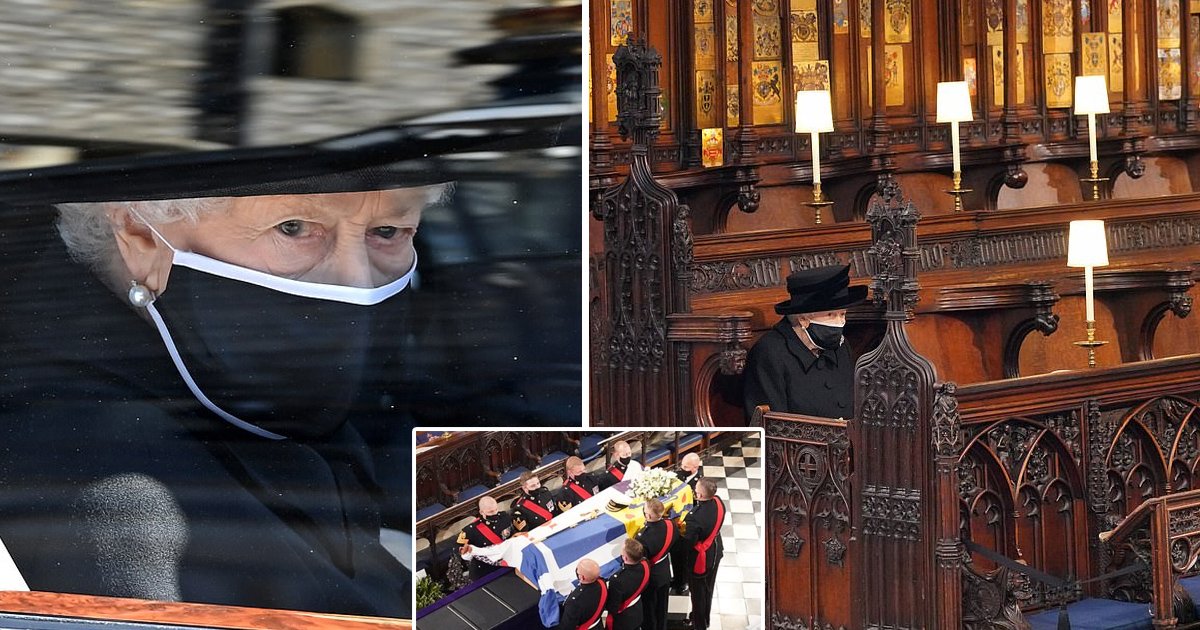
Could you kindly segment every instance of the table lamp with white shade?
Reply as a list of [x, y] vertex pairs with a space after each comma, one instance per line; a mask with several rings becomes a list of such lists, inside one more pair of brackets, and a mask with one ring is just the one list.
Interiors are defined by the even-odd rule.
[[971, 190], [961, 188], [961, 169], [959, 123], [973, 121], [973, 116], [968, 85], [965, 81], [937, 83], [937, 108], [936, 123], [951, 123], [951, 136], [953, 171], [953, 189], [946, 192], [955, 196], [955, 211], [963, 210], [961, 196]]
[[1082, 181], [1091, 183], [1093, 188], [1093, 200], [1100, 199], [1099, 188], [1100, 183], [1108, 179], [1099, 176], [1095, 115], [1110, 113], [1109, 98], [1104, 75], [1099, 75], [1075, 76], [1074, 111], [1076, 115], [1087, 115], [1088, 121], [1089, 153], [1091, 178], [1082, 178]]
[[1068, 267], [1081, 267], [1085, 269], [1086, 341], [1073, 342], [1088, 350], [1088, 367], [1095, 367], [1095, 348], [1108, 342], [1095, 340], [1095, 325], [1093, 267], [1108, 266], [1108, 258], [1104, 222], [1100, 220], [1076, 220], [1070, 222], [1068, 244]]
[[803, 90], [796, 93], [795, 118], [795, 129], [797, 133], [809, 132], [811, 140], [813, 200], [809, 205], [815, 209], [815, 223], [821, 224], [821, 208], [833, 204], [823, 199], [821, 182], [819, 133], [834, 131], [832, 116], [830, 92], [826, 90]]

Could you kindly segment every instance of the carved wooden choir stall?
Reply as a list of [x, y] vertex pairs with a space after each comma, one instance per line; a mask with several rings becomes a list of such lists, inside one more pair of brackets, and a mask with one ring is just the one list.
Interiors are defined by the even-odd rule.
[[[780, 629], [1018, 627], [1041, 614], [1087, 615], [1089, 603], [1163, 627], [1186, 627], [1195, 611], [1186, 594], [1200, 568], [1200, 320], [1191, 314], [1200, 250], [1200, 2], [1185, 0], [601, 0], [591, 3], [590, 82], [590, 420], [597, 425], [740, 425], [759, 420], [767, 427], [767, 626]], [[809, 418], [769, 410], [753, 420], [742, 411], [742, 374], [747, 350], [773, 324], [791, 271], [848, 263], [853, 284], [870, 284], [873, 298], [851, 308], [845, 333], [857, 359], [854, 414], [846, 419]], [[1068, 267], [1069, 224], [1080, 219], [1104, 221], [1107, 262]], [[965, 97], [967, 107], [952, 109], [951, 93]]]

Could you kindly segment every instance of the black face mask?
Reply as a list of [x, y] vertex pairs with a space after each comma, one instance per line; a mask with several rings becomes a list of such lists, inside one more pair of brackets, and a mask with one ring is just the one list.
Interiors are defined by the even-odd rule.
[[631, 461], [632, 457], [623, 457], [618, 460], [623, 467], [627, 467]]
[[811, 322], [807, 326], [806, 330], [813, 343], [824, 350], [829, 351], [836, 351], [843, 343], [842, 327], [824, 325]]
[[405, 275], [377, 288], [349, 287], [288, 279], [174, 248], [150, 223], [146, 225], [174, 252], [168, 289], [160, 296], [141, 303], [131, 288], [130, 301], [147, 309], [189, 390], [208, 410], [234, 425], [268, 439], [310, 438], [328, 435], [343, 425], [367, 368], [372, 309], [408, 286], [417, 263]]

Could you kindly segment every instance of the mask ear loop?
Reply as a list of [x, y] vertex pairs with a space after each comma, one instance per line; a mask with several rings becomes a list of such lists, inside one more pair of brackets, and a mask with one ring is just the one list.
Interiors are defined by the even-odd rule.
[[[128, 299], [131, 305], [137, 308], [146, 308], [152, 304], [157, 297], [153, 291], [143, 284], [133, 279], [128, 294]], [[143, 217], [137, 211], [133, 206], [129, 206], [127, 211], [150, 230], [154, 236], [164, 243], [173, 253], [178, 252], [153, 225]]]

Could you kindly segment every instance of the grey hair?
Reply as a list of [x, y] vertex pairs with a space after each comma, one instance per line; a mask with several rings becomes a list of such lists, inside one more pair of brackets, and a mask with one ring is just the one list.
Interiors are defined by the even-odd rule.
[[58, 213], [57, 228], [60, 236], [73, 259], [94, 269], [106, 271], [112, 269], [118, 257], [118, 252], [112, 223], [109, 217], [109, 211], [122, 207], [130, 209], [135, 220], [147, 224], [159, 224], [185, 220], [195, 222], [203, 214], [227, 208], [231, 198], [226, 197], [129, 202], [75, 203], [57, 204]]
[[[233, 197], [213, 197], [131, 202], [66, 203], [55, 206], [59, 213], [57, 228], [60, 236], [73, 259], [99, 272], [110, 272], [116, 269], [119, 256], [111, 222], [108, 215], [109, 211], [121, 207], [131, 209], [135, 219], [142, 223], [155, 225], [185, 220], [195, 223], [203, 214], [228, 209]], [[424, 186], [427, 206], [447, 203], [452, 195], [454, 188], [452, 183]]]

